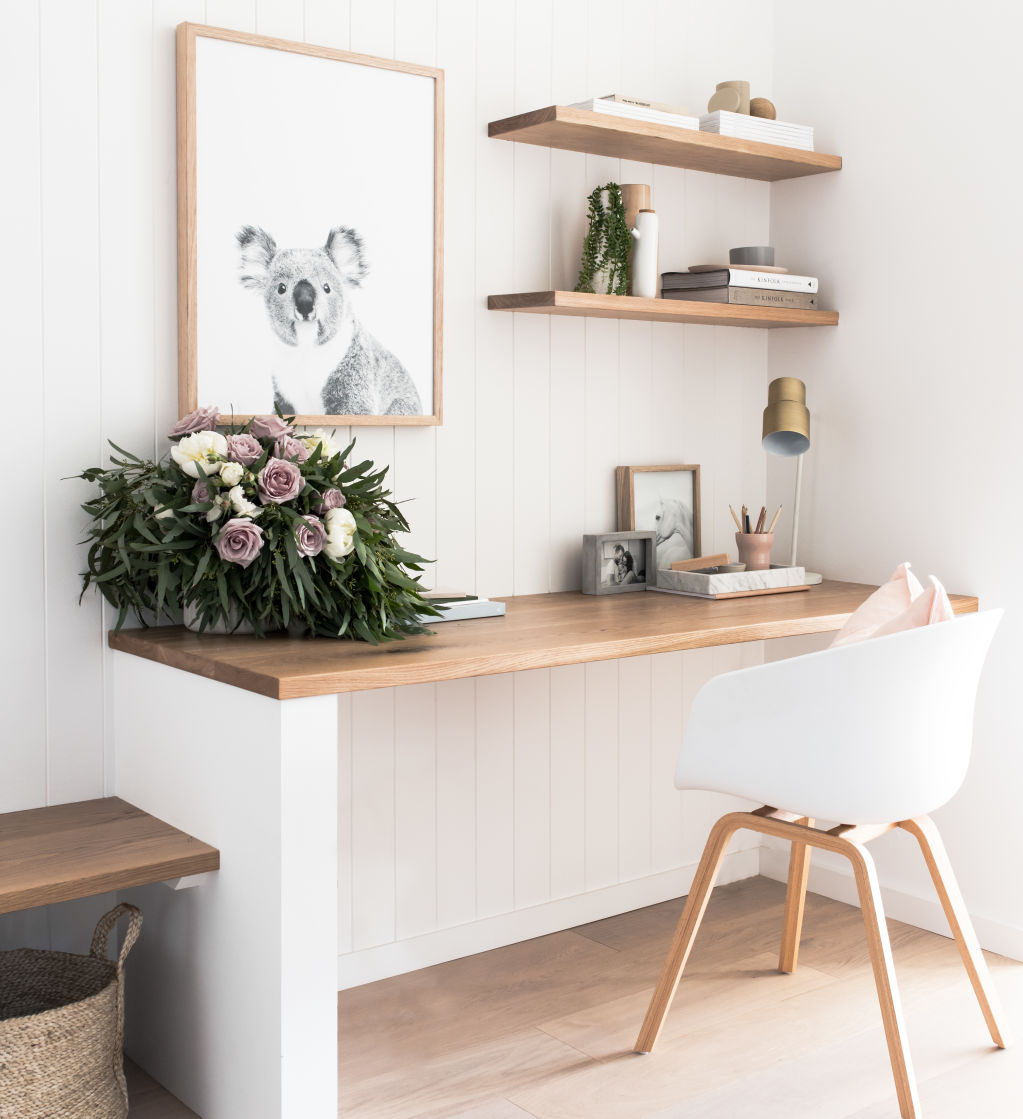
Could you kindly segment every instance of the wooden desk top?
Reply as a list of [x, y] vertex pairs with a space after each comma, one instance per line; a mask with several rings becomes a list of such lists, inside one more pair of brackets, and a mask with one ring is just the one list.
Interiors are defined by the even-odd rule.
[[[507, 616], [441, 623], [433, 636], [419, 636], [374, 647], [360, 642], [302, 638], [200, 635], [178, 626], [126, 631], [108, 636], [111, 647], [279, 700], [445, 680], [837, 630], [856, 607], [876, 588], [868, 585], [827, 581], [804, 592], [717, 601], [655, 593], [591, 596], [573, 592], [507, 598]], [[956, 613], [975, 612], [979, 606], [975, 597], [951, 596]]]

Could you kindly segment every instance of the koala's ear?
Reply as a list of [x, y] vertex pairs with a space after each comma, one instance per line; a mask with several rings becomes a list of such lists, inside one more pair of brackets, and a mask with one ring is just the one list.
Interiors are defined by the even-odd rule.
[[356, 232], [349, 227], [339, 226], [330, 231], [324, 247], [344, 279], [351, 284], [358, 286], [367, 273], [368, 267], [364, 254], [362, 241]]
[[277, 251], [274, 239], [260, 227], [245, 225], [236, 235], [240, 251], [239, 265], [241, 272], [240, 280], [243, 285], [250, 288], [263, 288], [269, 277], [268, 268]]

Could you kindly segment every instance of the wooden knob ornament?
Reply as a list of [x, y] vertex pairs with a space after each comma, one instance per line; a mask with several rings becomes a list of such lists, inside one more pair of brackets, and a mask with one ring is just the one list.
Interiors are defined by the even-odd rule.
[[776, 117], [776, 109], [773, 103], [767, 98], [757, 97], [750, 100], [749, 111], [751, 116], [774, 120]]

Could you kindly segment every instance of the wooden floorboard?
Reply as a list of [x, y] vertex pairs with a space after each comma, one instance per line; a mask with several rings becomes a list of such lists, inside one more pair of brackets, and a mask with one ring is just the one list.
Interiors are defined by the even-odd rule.
[[[655, 1053], [641, 1058], [630, 1051], [683, 902], [670, 902], [344, 992], [340, 997], [341, 1116], [345, 1119], [737, 1119], [887, 1119], [898, 1114], [859, 910], [810, 894], [798, 970], [791, 976], [776, 972], [783, 899], [782, 885], [756, 877], [717, 890]], [[925, 1119], [1018, 1119], [1023, 1093], [1023, 1049], [994, 1050], [952, 941], [891, 920], [889, 924]], [[131, 1116], [140, 1119], [189, 1119], [193, 1114], [135, 1070]], [[1023, 1022], [1023, 964], [988, 955], [1011, 1024]]]

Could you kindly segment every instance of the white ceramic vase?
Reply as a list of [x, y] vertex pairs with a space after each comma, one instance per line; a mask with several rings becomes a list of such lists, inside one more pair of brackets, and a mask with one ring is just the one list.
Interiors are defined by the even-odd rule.
[[653, 210], [640, 210], [632, 234], [634, 245], [632, 263], [631, 294], [638, 297], [649, 298], [657, 298], [658, 238], [658, 216]]

